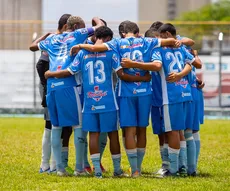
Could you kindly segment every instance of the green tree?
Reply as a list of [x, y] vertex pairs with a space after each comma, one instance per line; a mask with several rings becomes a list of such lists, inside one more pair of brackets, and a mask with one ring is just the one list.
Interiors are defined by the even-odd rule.
[[218, 2], [204, 6], [197, 10], [184, 13], [175, 20], [186, 21], [230, 21], [230, 1], [228, 0], [220, 0]]

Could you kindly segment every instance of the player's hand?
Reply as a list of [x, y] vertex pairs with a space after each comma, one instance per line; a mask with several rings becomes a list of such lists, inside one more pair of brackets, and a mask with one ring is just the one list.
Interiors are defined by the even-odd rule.
[[50, 76], [51, 74], [51, 71], [49, 70], [47, 70], [44, 75], [47, 80]]
[[199, 89], [203, 89], [205, 85], [204, 81], [200, 81], [200, 84], [198, 81], [198, 87]]
[[193, 50], [192, 48], [191, 53], [192, 55], [197, 56], [198, 56], [198, 51], [197, 50]]
[[72, 56], [77, 54], [80, 50], [80, 45], [76, 45], [72, 47], [70, 51], [70, 55]]
[[122, 58], [121, 64], [123, 68], [134, 68], [133, 61], [128, 58]]
[[145, 82], [150, 82], [152, 77], [150, 73], [149, 72], [145, 72], [147, 73], [143, 76]]
[[167, 78], [166, 77], [167, 82], [172, 83], [180, 80], [181, 78], [180, 74], [175, 72], [173, 72], [169, 74]]
[[180, 40], [176, 40], [175, 43], [175, 45], [174, 46], [178, 48], [179, 47], [183, 44], [182, 43]]

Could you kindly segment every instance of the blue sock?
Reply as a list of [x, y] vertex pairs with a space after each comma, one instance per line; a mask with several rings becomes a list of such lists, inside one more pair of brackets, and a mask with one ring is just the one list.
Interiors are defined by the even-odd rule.
[[62, 149], [61, 138], [62, 128], [60, 127], [54, 127], [53, 125], [51, 135], [51, 142], [54, 156], [55, 162], [56, 160], [56, 165], [57, 171], [65, 171], [64, 168], [62, 161], [62, 157], [61, 153]]
[[65, 169], [68, 165], [68, 149], [69, 151], [68, 147], [62, 147], [62, 160], [63, 166]]
[[180, 149], [175, 149], [168, 147], [168, 151], [170, 163], [169, 168], [170, 173], [173, 174], [177, 173], [179, 170], [179, 155]]
[[88, 142], [86, 137], [85, 144], [84, 157], [84, 169], [86, 167], [90, 167], [90, 165], [88, 159]]
[[168, 144], [164, 143], [163, 147], [162, 160], [162, 168], [167, 169], [169, 169], [169, 159], [168, 148]]
[[103, 174], [102, 173], [100, 166], [100, 153], [95, 153], [97, 154], [94, 154], [90, 156], [94, 167], [95, 174], [99, 173]]
[[81, 172], [83, 171], [84, 156], [85, 144], [86, 137], [86, 133], [82, 131], [82, 128], [74, 128], [74, 141], [75, 147], [76, 159], [76, 163], [75, 170]]
[[195, 132], [197, 133], [193, 133], [193, 136], [196, 148], [196, 170], [197, 168], [198, 161], [200, 150], [200, 136], [199, 132]]
[[99, 139], [100, 153], [100, 161], [101, 159], [106, 146], [107, 142], [107, 133], [100, 133]]
[[145, 148], [137, 148], [137, 168], [140, 173], [141, 171], [141, 167], [145, 153]]
[[188, 129], [190, 130], [186, 129], [184, 135], [186, 140], [187, 148], [187, 162], [188, 174], [193, 174], [191, 173], [195, 172], [196, 168], [196, 150], [195, 143], [193, 137], [192, 130]]
[[186, 168], [187, 164], [187, 154], [186, 141], [180, 141], [180, 146], [179, 161], [179, 169], [183, 167]]
[[126, 149], [126, 151], [128, 158], [129, 162], [132, 172], [133, 173], [137, 171], [137, 149]]
[[114, 169], [114, 173], [119, 173], [117, 174], [121, 173], [121, 154], [114, 154], [116, 155], [112, 155], [113, 165]]

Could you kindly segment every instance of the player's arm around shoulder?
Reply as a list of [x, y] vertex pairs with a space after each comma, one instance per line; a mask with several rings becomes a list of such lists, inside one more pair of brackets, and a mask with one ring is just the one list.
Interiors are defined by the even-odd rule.
[[143, 70], [152, 71], [160, 71], [162, 66], [161, 62], [156, 61], [148, 62], [141, 62], [133, 61], [128, 58], [122, 58], [122, 60], [121, 64], [123, 68], [138, 68]]
[[118, 77], [122, 80], [128, 82], [147, 82], [151, 81], [151, 76], [149, 72], [145, 72], [147, 73], [143, 76], [136, 76], [130, 75], [124, 72], [124, 71], [121, 67], [120, 69], [116, 71]]
[[39, 48], [39, 43], [47, 38], [51, 33], [48, 33], [44, 35], [32, 42], [32, 43], [29, 48], [29, 49], [34, 52], [39, 50], [40, 46]]
[[63, 70], [57, 71], [51, 71], [49, 70], [45, 72], [45, 77], [46, 79], [51, 78], [62, 78], [67, 77], [72, 75], [70, 71], [67, 69]]
[[201, 69], [202, 67], [202, 63], [198, 55], [198, 51], [196, 50], [192, 50], [192, 52], [191, 52], [195, 59], [193, 63], [191, 64], [197, 69]]

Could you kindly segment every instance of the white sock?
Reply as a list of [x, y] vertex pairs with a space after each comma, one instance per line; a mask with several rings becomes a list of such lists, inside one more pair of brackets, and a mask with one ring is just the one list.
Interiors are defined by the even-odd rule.
[[46, 128], [45, 129], [43, 134], [42, 143], [42, 156], [41, 167], [44, 171], [45, 170], [49, 168], [49, 162], [51, 154], [51, 130]]

